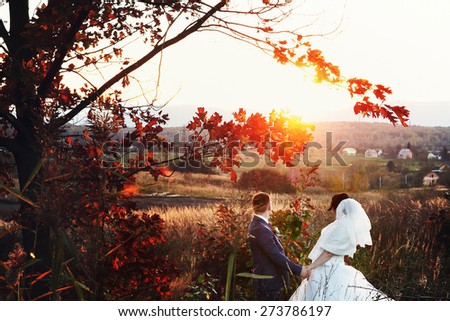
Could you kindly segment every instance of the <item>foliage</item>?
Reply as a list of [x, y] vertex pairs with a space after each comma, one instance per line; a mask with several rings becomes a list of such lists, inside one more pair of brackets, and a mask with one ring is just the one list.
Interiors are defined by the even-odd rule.
[[311, 246], [311, 238], [309, 230], [308, 231], [310, 221], [315, 213], [315, 206], [311, 203], [311, 199], [305, 196], [295, 197], [289, 206], [289, 209], [273, 211], [273, 212], [270, 218], [272, 226], [274, 226], [286, 251], [287, 256], [294, 261], [302, 264], [306, 262]]
[[189, 285], [188, 290], [184, 297], [185, 300], [194, 301], [200, 301], [211, 300], [211, 298], [217, 296], [216, 288], [218, 280], [213, 278], [207, 273], [198, 275], [197, 279], [195, 280]]
[[440, 153], [441, 159], [441, 160], [445, 162], [449, 161], [450, 158], [449, 153], [449, 152], [446, 146], [444, 146]]
[[386, 163], [386, 168], [388, 171], [389, 172], [394, 172], [398, 171], [398, 170], [394, 162], [391, 160], [392, 161], [388, 161], [387, 165]]
[[366, 191], [369, 187], [369, 181], [367, 171], [365, 167], [361, 166], [352, 166], [349, 171], [346, 185], [346, 189], [350, 192], [361, 192]]
[[265, 169], [256, 169], [248, 171], [243, 172], [240, 177], [237, 183], [237, 186], [242, 189], [262, 190], [263, 191], [275, 193], [295, 193], [296, 189], [287, 176], [281, 173], [275, 169], [263, 168]]
[[360, 269], [374, 285], [387, 293], [393, 298], [399, 300], [450, 300], [449, 268], [450, 254], [448, 246], [450, 238], [450, 207], [448, 201], [441, 197], [432, 195], [416, 195], [390, 195], [388, 199], [384, 198], [381, 202], [370, 200], [363, 204], [372, 222], [373, 227], [371, 232], [374, 245], [370, 248], [358, 250], [351, 264]]
[[[134, 213], [134, 204], [128, 199], [133, 192], [132, 178], [129, 178], [129, 185], [125, 186], [119, 179], [121, 168], [106, 170], [102, 168], [101, 151], [98, 147], [96, 139], [86, 134], [86, 144], [72, 142], [70, 151], [62, 147], [54, 149], [42, 166], [42, 181], [46, 183], [39, 189], [35, 210], [41, 222], [50, 222], [50, 238], [55, 247], [52, 253], [51, 265], [44, 265], [45, 271], [33, 269], [42, 259], [37, 251], [31, 256], [25, 254], [24, 259], [15, 265], [16, 269], [21, 268], [19, 278], [12, 283], [10, 278], [5, 277], [5, 286], [10, 292], [3, 292], [2, 296], [14, 296], [19, 299], [38, 299], [33, 294], [33, 287], [42, 286], [51, 291], [41, 294], [42, 299], [109, 299], [160, 299], [170, 296], [168, 284], [175, 270], [160, 247], [165, 242], [164, 231], [164, 223], [158, 215], [138, 215]], [[19, 256], [11, 252], [10, 256]], [[11, 267], [3, 273], [9, 273]], [[16, 221], [21, 222], [20, 216]], [[5, 266], [11, 265], [6, 261]]]
[[311, 69], [314, 71], [316, 83], [327, 82], [333, 84], [340, 84], [346, 86], [351, 97], [357, 97], [358, 99], [354, 106], [354, 114], [360, 114], [364, 117], [381, 118], [387, 119], [395, 126], [398, 122], [406, 128], [409, 117], [409, 112], [405, 106], [393, 106], [385, 103], [386, 97], [392, 93], [391, 89], [380, 84], [374, 84], [365, 79], [357, 78], [346, 78], [342, 76], [339, 67], [327, 61], [320, 50], [312, 48], [310, 42], [303, 39], [302, 35], [297, 35], [297, 45], [289, 47], [285, 45], [288, 43], [284, 40], [277, 43], [270, 43], [274, 48], [274, 58], [282, 64], [290, 62], [300, 68]]
[[446, 169], [440, 174], [439, 179], [439, 183], [443, 185], [447, 186], [447, 188], [450, 188], [450, 169]]
[[428, 174], [430, 171], [434, 169], [434, 165], [429, 163], [425, 163], [427, 164], [423, 164], [418, 171], [414, 174], [412, 184], [416, 187], [422, 187], [423, 185], [423, 180], [424, 176]]
[[[22, 299], [73, 297], [72, 287], [80, 298], [158, 298], [168, 294], [165, 288], [170, 264], [162, 257], [154, 256], [157, 245], [164, 242], [159, 217], [137, 218], [132, 214], [133, 204], [125, 197], [140, 189], [134, 183], [134, 173], [147, 170], [155, 179], [168, 174], [152, 153], [140, 153], [134, 163], [104, 162], [106, 150], [118, 144], [128, 148], [134, 140], [147, 147], [164, 143], [158, 135], [169, 117], [156, 107], [157, 96], [145, 107], [125, 105], [121, 91], [134, 81], [131, 73], [156, 57], [165, 49], [176, 44], [197, 31], [214, 30], [248, 42], [256, 42], [256, 46], [273, 54], [281, 64], [294, 57], [298, 66], [314, 69], [318, 80], [335, 84], [343, 81], [338, 67], [327, 62], [320, 51], [315, 49], [294, 31], [280, 29], [280, 20], [289, 15], [292, 4], [275, 4], [266, 1], [255, 7], [253, 2], [230, 8], [230, 1], [218, 0], [213, 3], [199, 1], [156, 3], [149, 1], [119, 1], [106, 3], [100, 0], [48, 1], [30, 9], [28, 0], [8, 1], [10, 31], [0, 19], [0, 33], [3, 43], [0, 49], [0, 146], [13, 154], [18, 175], [19, 191], [12, 190], [4, 166], [0, 168], [2, 187], [21, 200], [20, 214], [15, 220], [21, 226], [23, 250], [34, 263], [27, 266]], [[180, 158], [202, 161], [211, 159], [210, 164], [230, 174], [233, 181], [238, 177], [232, 168], [242, 163], [239, 153], [251, 149], [275, 162], [291, 164], [311, 138], [312, 126], [304, 124], [298, 119], [274, 112], [267, 118], [258, 113], [247, 116], [245, 110], [239, 110], [231, 121], [223, 121], [218, 113], [208, 116], [204, 108], [200, 108], [188, 128], [194, 132], [194, 140]], [[409, 112], [403, 107], [384, 104], [386, 95], [392, 93], [388, 87], [373, 84], [363, 79], [351, 78], [346, 82], [350, 95], [361, 98], [355, 105], [354, 111], [365, 116], [388, 118], [394, 124], [400, 121], [405, 127]], [[86, 145], [80, 145], [69, 137], [63, 142], [61, 129], [83, 111], [92, 123], [102, 124], [98, 131], [91, 127], [93, 138], [85, 131]], [[110, 132], [125, 127], [126, 116], [134, 123], [135, 131], [119, 142], [104, 142]], [[146, 51], [139, 57], [127, 56], [126, 41], [140, 39]], [[131, 269], [126, 279], [110, 279], [112, 259], [114, 269], [121, 272], [121, 266]], [[140, 263], [123, 253], [116, 257], [112, 253], [129, 247], [131, 252], [144, 257]], [[140, 225], [149, 229], [137, 235], [120, 229], [132, 229]], [[110, 79], [105, 79], [99, 64], [109, 67]], [[293, 142], [289, 149], [278, 148], [280, 142]], [[241, 23], [251, 15], [252, 24]], [[369, 93], [381, 103], [370, 102]], [[90, 80], [94, 69], [98, 80]], [[30, 275], [38, 275], [39, 279], [31, 280]], [[111, 287], [117, 286], [117, 294]]]
[[[216, 293], [212, 293], [208, 288], [208, 282], [201, 282], [204, 286], [203, 291], [206, 291], [211, 299], [251, 299], [251, 279], [259, 276], [248, 274], [251, 269], [251, 259], [247, 242], [247, 230], [251, 217], [248, 212], [240, 213], [221, 205], [215, 213], [216, 223], [208, 227], [201, 223], [194, 245], [194, 252], [197, 262], [197, 280], [206, 274], [217, 280]], [[285, 247], [287, 256], [300, 263], [305, 262], [309, 249], [311, 240], [308, 231], [308, 223], [314, 212], [314, 207], [308, 197], [294, 199], [287, 210], [274, 211], [270, 219], [279, 232], [280, 238]], [[201, 293], [201, 285], [195, 287], [197, 293]], [[193, 299], [190, 289], [186, 298]]]
[[233, 275], [232, 279], [228, 278], [228, 282], [231, 282], [233, 289], [230, 298], [235, 299], [249, 298], [248, 288], [248, 280], [244, 278], [235, 278], [236, 273], [248, 271], [251, 265], [251, 259], [247, 242], [247, 229], [251, 219], [251, 215], [249, 211], [244, 210], [240, 212], [234, 210], [223, 205], [219, 205], [215, 213], [215, 224], [208, 226], [200, 223], [194, 243], [194, 254], [198, 260], [197, 269], [198, 276], [208, 274], [217, 279], [216, 292], [211, 294], [211, 300], [223, 299], [225, 297], [230, 256], [236, 256], [233, 266]]

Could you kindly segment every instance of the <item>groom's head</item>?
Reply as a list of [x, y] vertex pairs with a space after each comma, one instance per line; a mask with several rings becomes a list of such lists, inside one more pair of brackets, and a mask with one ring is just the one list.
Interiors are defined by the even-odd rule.
[[271, 209], [270, 201], [270, 197], [269, 194], [263, 192], [259, 192], [253, 196], [252, 203], [253, 209], [256, 214], [262, 214]]

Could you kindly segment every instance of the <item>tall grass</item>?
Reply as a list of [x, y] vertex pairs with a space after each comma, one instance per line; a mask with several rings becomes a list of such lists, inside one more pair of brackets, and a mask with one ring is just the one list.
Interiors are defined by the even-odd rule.
[[[350, 195], [361, 202], [372, 222], [372, 230], [373, 246], [358, 250], [353, 259], [348, 262], [362, 271], [371, 283], [394, 299], [401, 300], [450, 300], [450, 215], [449, 202], [439, 195], [422, 191], [398, 191], [393, 193], [368, 192]], [[194, 253], [194, 241], [200, 224], [211, 227], [215, 226], [215, 212], [217, 207], [213, 205], [202, 206], [151, 208], [148, 212], [161, 214], [166, 223], [166, 240], [165, 249], [170, 257], [178, 263], [179, 275], [172, 283], [172, 299], [183, 299], [197, 271], [198, 259]], [[214, 185], [208, 185], [208, 176], [197, 174], [175, 178], [176, 190], [180, 193], [182, 185], [188, 182], [199, 187], [186, 188], [187, 195], [195, 196], [195, 188], [204, 189], [199, 195], [217, 195], [227, 198], [224, 194], [234, 196], [228, 199], [228, 206], [238, 208], [248, 206], [252, 192], [242, 193], [223, 182], [219, 177]], [[316, 210], [308, 230], [314, 241], [319, 235], [322, 228], [334, 220], [334, 213], [327, 211], [332, 193], [321, 190], [308, 193]], [[289, 195], [273, 194], [272, 203], [275, 210], [285, 209], [293, 198]]]
[[190, 173], [181, 173], [175, 172], [171, 177], [160, 177], [158, 183], [154, 184], [152, 176], [148, 173], [144, 172], [140, 172], [137, 176], [136, 181], [137, 184], [142, 186], [151, 185], [143, 192], [147, 194], [159, 193], [163, 194], [168, 193], [172, 194], [202, 198], [221, 199], [237, 198], [241, 192], [234, 187], [234, 183], [230, 180], [229, 175], [224, 174], [222, 175], [204, 174]]
[[364, 271], [368, 279], [393, 297], [402, 300], [450, 300], [450, 258], [449, 243], [450, 213], [448, 201], [440, 197], [419, 195], [390, 195], [390, 198], [379, 202], [368, 200], [363, 203], [372, 221], [373, 226], [372, 233], [374, 244], [370, 249], [362, 250], [356, 258], [354, 264]]

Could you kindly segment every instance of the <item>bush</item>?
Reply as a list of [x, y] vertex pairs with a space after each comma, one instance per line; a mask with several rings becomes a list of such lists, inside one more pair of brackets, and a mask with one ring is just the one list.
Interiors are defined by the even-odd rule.
[[[237, 278], [236, 274], [242, 272], [249, 272], [251, 265], [251, 257], [247, 242], [247, 232], [248, 226], [252, 218], [250, 211], [243, 210], [237, 211], [224, 205], [219, 205], [214, 215], [216, 221], [214, 225], [208, 226], [200, 224], [194, 242], [194, 252], [197, 262], [197, 274], [192, 282], [191, 291], [186, 294], [185, 299], [192, 300], [203, 300], [208, 299], [217, 300], [221, 300], [225, 298], [227, 278], [232, 284], [230, 298], [238, 300], [249, 299], [251, 295], [250, 291], [251, 287], [247, 278]], [[226, 275], [230, 264], [230, 256], [232, 261], [233, 273], [231, 279]]]
[[[62, 300], [162, 300], [170, 297], [169, 285], [172, 277], [176, 272], [174, 265], [163, 250], [165, 239], [164, 221], [157, 215], [139, 215], [134, 212], [135, 205], [130, 198], [139, 188], [132, 184], [126, 185], [116, 178], [124, 175], [123, 168], [116, 166], [115, 171], [102, 169], [101, 158], [101, 151], [94, 143], [83, 145], [74, 145], [69, 156], [63, 149], [55, 151], [51, 160], [43, 163], [41, 172], [43, 184], [36, 197], [36, 207], [35, 211], [38, 221], [47, 233], [51, 247], [50, 253], [51, 263], [38, 266], [43, 260], [38, 252], [28, 255], [21, 244], [16, 244], [8, 254], [2, 253], [0, 264], [0, 300], [11, 299], [23, 300], [27, 299]], [[16, 241], [16, 238], [4, 239], [13, 236], [11, 232], [23, 230], [23, 220], [11, 222], [8, 228], [0, 229], [0, 241], [10, 243]], [[42, 294], [35, 294], [35, 288], [47, 291]], [[132, 177], [126, 181], [132, 183]]]
[[[251, 272], [252, 268], [251, 255], [247, 240], [248, 226], [252, 218], [251, 211], [236, 211], [221, 204], [214, 214], [216, 222], [211, 227], [201, 224], [194, 241], [194, 252], [196, 259], [196, 273], [193, 277], [189, 289], [183, 298], [189, 300], [221, 300], [225, 297], [227, 281], [231, 284], [229, 299], [236, 300], [246, 300], [253, 299], [252, 286], [252, 279], [241, 274]], [[307, 231], [309, 222], [315, 209], [308, 198], [293, 199], [288, 209], [278, 210], [272, 214], [271, 221], [286, 251], [287, 256], [298, 263], [304, 263], [311, 247], [311, 237]], [[299, 284], [292, 282], [288, 292], [292, 293]], [[231, 279], [227, 272], [230, 267], [230, 260], [232, 271]]]
[[296, 187], [292, 184], [287, 176], [275, 170], [271, 169], [256, 169], [246, 172], [242, 173], [238, 181], [238, 187], [242, 189], [248, 189], [263, 190], [267, 192], [278, 193], [286, 193], [291, 194], [296, 192]]

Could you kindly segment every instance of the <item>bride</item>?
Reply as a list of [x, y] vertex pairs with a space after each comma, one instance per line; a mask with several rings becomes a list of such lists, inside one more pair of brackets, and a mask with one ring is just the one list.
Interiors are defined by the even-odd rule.
[[389, 298], [374, 287], [367, 280], [361, 272], [354, 268], [345, 264], [344, 259], [346, 255], [352, 257], [356, 250], [357, 245], [364, 247], [372, 244], [372, 239], [370, 234], [371, 224], [367, 215], [360, 203], [351, 198], [345, 193], [333, 195], [330, 208], [336, 213], [336, 220], [324, 228], [319, 239], [308, 257], [314, 262], [307, 268], [308, 276], [291, 297], [290, 300], [327, 301], [385, 300]]

